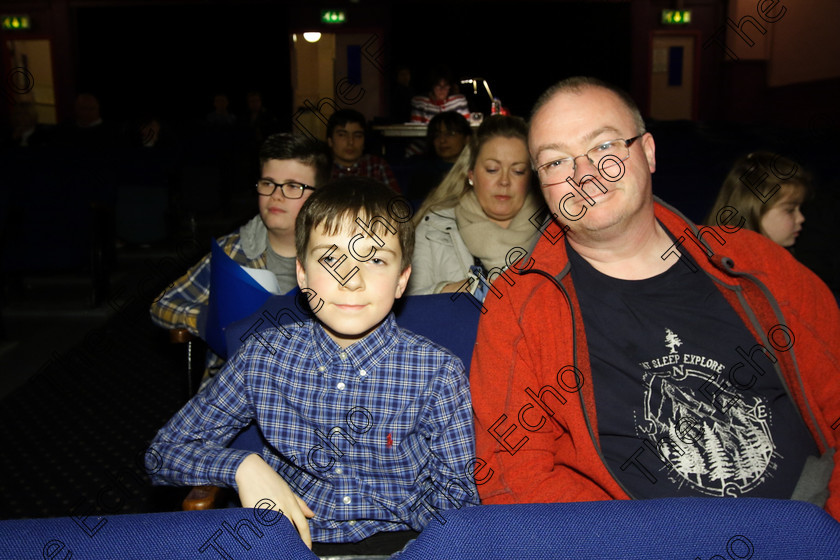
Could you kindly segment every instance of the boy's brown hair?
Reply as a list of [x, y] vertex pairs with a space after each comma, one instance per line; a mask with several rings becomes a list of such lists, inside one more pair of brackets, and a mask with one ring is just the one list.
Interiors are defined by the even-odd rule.
[[333, 235], [349, 224], [355, 224], [358, 217], [375, 235], [396, 234], [400, 245], [402, 271], [411, 264], [415, 238], [414, 226], [412, 220], [413, 209], [408, 201], [380, 182], [368, 178], [352, 176], [346, 176], [331, 181], [316, 190], [302, 206], [297, 217], [295, 227], [295, 239], [297, 258], [304, 263], [311, 232], [322, 226], [327, 235]]
[[296, 160], [315, 169], [316, 178], [314, 187], [328, 182], [331, 173], [330, 162], [330, 156], [325, 144], [304, 136], [287, 133], [277, 133], [267, 137], [259, 149], [259, 157], [260, 165], [264, 166], [269, 160]]

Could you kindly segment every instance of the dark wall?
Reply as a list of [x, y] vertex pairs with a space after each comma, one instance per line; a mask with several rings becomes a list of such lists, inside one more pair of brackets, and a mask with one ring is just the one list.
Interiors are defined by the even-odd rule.
[[233, 111], [244, 110], [245, 94], [252, 88], [263, 89], [265, 106], [284, 108], [291, 106], [290, 68], [286, 9], [283, 3], [256, 5], [161, 5], [79, 8], [76, 13], [78, 45], [78, 91], [91, 91], [101, 98], [103, 115], [118, 120], [124, 120], [143, 110], [159, 108], [167, 118], [184, 119], [200, 118], [212, 110], [212, 95], [218, 89], [228, 93]]

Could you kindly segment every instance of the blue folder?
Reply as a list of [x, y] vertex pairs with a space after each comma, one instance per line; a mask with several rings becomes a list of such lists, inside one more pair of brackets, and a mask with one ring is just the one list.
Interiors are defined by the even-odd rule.
[[273, 294], [264, 288], [246, 272], [242, 269], [241, 265], [226, 254], [214, 239], [211, 245], [211, 287], [205, 333], [205, 339], [209, 347], [218, 355], [227, 360], [228, 355], [224, 329], [231, 323], [248, 316], [258, 309]]

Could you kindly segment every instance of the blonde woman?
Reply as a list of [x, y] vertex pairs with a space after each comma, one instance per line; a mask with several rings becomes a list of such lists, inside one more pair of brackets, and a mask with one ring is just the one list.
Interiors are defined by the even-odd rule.
[[409, 288], [409, 294], [427, 294], [468, 290], [482, 300], [487, 291], [487, 282], [477, 281], [476, 277], [495, 279], [498, 272], [506, 267], [505, 257], [513, 247], [531, 251], [540, 233], [528, 219], [543, 208], [543, 199], [533, 186], [527, 143], [527, 126], [521, 118], [494, 115], [482, 123], [472, 144], [466, 147], [441, 184], [431, 192], [421, 206], [416, 217], [417, 234]]

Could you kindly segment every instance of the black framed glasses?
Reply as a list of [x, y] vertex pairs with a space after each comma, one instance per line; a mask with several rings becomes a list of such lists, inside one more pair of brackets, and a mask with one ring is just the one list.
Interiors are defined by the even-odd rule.
[[600, 143], [583, 154], [573, 157], [567, 157], [550, 161], [536, 167], [542, 186], [545, 187], [564, 182], [575, 173], [577, 159], [585, 156], [593, 166], [598, 167], [602, 172], [612, 176], [611, 170], [616, 171], [619, 164], [627, 159], [630, 154], [629, 148], [635, 141], [644, 135], [641, 134], [629, 139], [615, 139]]
[[258, 194], [262, 196], [272, 196], [278, 187], [285, 198], [290, 199], [301, 199], [305, 190], [317, 190], [313, 187], [302, 183], [296, 182], [276, 183], [268, 179], [262, 178], [256, 184]]

